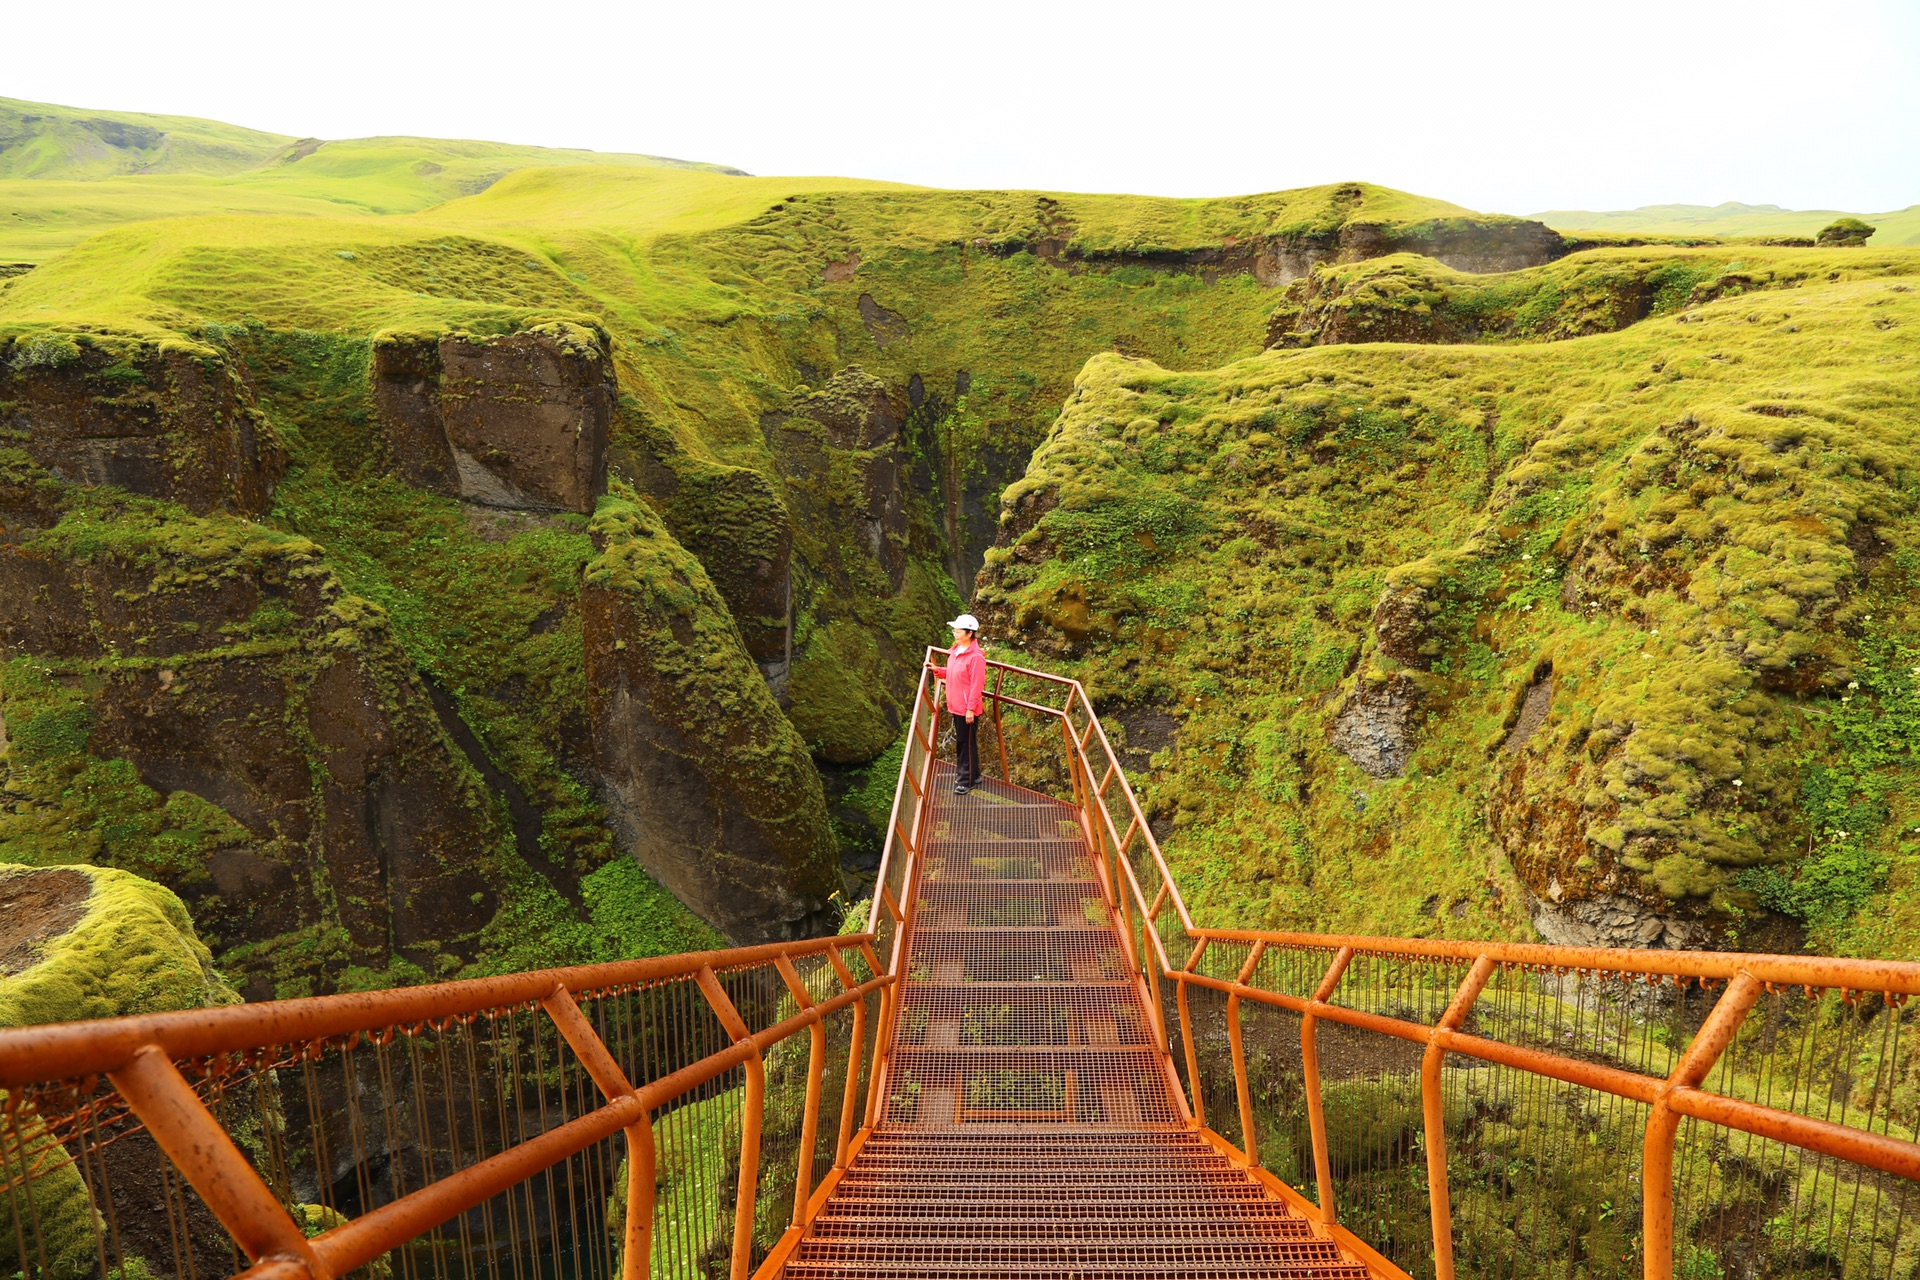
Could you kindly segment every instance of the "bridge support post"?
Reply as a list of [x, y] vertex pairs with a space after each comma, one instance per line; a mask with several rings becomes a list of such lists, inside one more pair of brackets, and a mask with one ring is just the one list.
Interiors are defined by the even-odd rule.
[[1002, 713], [1001, 691], [1007, 669], [1003, 667], [997, 671], [992, 698], [995, 735], [1001, 767], [1001, 777], [1003, 781], [1011, 783], [1008, 754], [1004, 736]]
[[[1240, 1007], [1240, 996], [1237, 990], [1228, 996], [1226, 1011], [1238, 1106], [1242, 1129], [1243, 1149], [1250, 1168], [1258, 1165], [1257, 1137], [1250, 1095], [1250, 1084], [1246, 1065]], [[1264, 940], [1253, 945], [1235, 980], [1235, 988], [1244, 986], [1255, 971], [1266, 948]], [[1310, 1104], [1317, 1108], [1317, 1094], [1310, 1099]]]
[[1322, 1095], [1317, 1042], [1318, 1011], [1337, 987], [1355, 953], [1351, 946], [1341, 946], [1302, 1016], [1301, 1039], [1304, 1086], [1306, 1098], [1319, 1204], [1324, 1222], [1330, 1225], [1336, 1222], [1336, 1214], [1327, 1129]]
[[[810, 1026], [809, 1065], [795, 1182], [795, 1200], [790, 1230], [797, 1233], [807, 1225], [807, 1209], [813, 1188], [812, 1173], [826, 1052], [826, 1031], [822, 1021], [816, 1020]], [[799, 1008], [809, 1010], [815, 1003], [788, 957], [782, 956], [776, 962], [777, 969]]]
[[[657, 1153], [650, 1115], [643, 1115], [641, 1121], [627, 1128], [628, 1163], [627, 1214], [623, 1235], [622, 1280], [646, 1280], [650, 1271], [653, 1216], [655, 1209]], [[564, 985], [556, 987], [541, 1003], [556, 1027], [609, 1102], [634, 1094], [636, 1090]]]
[[[762, 1055], [756, 1048], [744, 1063], [746, 1079], [742, 1118], [741, 1153], [734, 1220], [730, 1280], [750, 1280], [754, 1216], [762, 1131], [766, 1078]], [[710, 967], [701, 967], [695, 980], [730, 1038], [736, 1043], [752, 1038], [748, 1027]]]
[[1494, 962], [1485, 955], [1477, 957], [1454, 998], [1432, 1032], [1422, 1060], [1421, 1081], [1429, 1182], [1430, 1211], [1434, 1246], [1435, 1280], [1455, 1280], [1450, 1198], [1447, 1168], [1444, 1103], [1441, 1090], [1446, 1034], [1462, 1025], [1494, 971]]
[[1672, 1280], [1674, 1267], [1673, 1165], [1679, 1115], [1670, 1105], [1674, 1093], [1696, 1089], [1732, 1041], [1746, 1015], [1765, 988], [1744, 969], [1733, 977], [1689, 1046], [1655, 1096], [1645, 1130], [1642, 1174], [1644, 1247], [1643, 1268], [1644, 1280]]
[[161, 1047], [149, 1045], [135, 1051], [130, 1061], [106, 1075], [161, 1149], [253, 1262], [280, 1260], [302, 1267], [313, 1280], [331, 1280], [332, 1274], [280, 1202]]
[[[843, 1171], [848, 1163], [854, 1119], [859, 1099], [859, 1081], [867, 1016], [865, 1000], [856, 1000], [852, 1006], [852, 1026], [833, 1170]], [[845, 990], [850, 991], [860, 985], [837, 951], [828, 951], [828, 958]]]
[[1176, 985], [1176, 999], [1182, 1034], [1190, 1098], [1190, 1114], [1195, 1125], [1205, 1128], [1205, 1119], [1202, 1082], [1189, 1004], [1187, 975], [1193, 972], [1207, 949], [1209, 939], [1201, 938], [1196, 944], [1182, 969], [1170, 976]]

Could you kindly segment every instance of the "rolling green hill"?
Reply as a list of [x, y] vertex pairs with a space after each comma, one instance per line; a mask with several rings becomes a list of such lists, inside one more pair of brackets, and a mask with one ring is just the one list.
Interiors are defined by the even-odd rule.
[[397, 137], [329, 141], [285, 137], [187, 117], [91, 111], [0, 98], [0, 191], [0, 261], [39, 262], [99, 231], [125, 223], [184, 216], [224, 214], [297, 216], [384, 215], [414, 212], [482, 191], [507, 174], [530, 167], [586, 164], [737, 173], [722, 166], [649, 156], [521, 146], [488, 142]]
[[1859, 214], [1836, 210], [1790, 210], [1771, 205], [1752, 205], [1730, 202], [1713, 207], [1681, 204], [1659, 205], [1616, 211], [1552, 210], [1530, 216], [1564, 232], [1588, 231], [1628, 235], [1744, 237], [1810, 237], [1839, 217], [1859, 217], [1878, 229], [1871, 243], [1877, 247], [1920, 244], [1920, 205], [1878, 214]]

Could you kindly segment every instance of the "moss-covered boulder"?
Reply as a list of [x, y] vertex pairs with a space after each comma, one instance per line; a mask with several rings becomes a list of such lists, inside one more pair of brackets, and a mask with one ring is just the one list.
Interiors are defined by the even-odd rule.
[[198, 937], [183, 902], [165, 887], [120, 870], [81, 865], [51, 869], [0, 863], [0, 1026], [21, 1026], [234, 1004], [241, 998], [215, 969], [211, 952]]
[[[42, 870], [0, 863], [0, 1028], [217, 1006], [237, 1002], [240, 997], [219, 975], [177, 895], [125, 871], [82, 866]], [[74, 1280], [97, 1273], [98, 1250], [109, 1229], [68, 1149], [50, 1142], [31, 1113], [0, 1145], [0, 1161], [9, 1177], [30, 1177], [33, 1214], [15, 1222], [15, 1196], [0, 1211], [0, 1266], [17, 1266], [20, 1239], [56, 1280]], [[172, 1256], [171, 1224], [126, 1217], [114, 1225], [123, 1237], [115, 1246], [146, 1260]], [[160, 1173], [160, 1156], [142, 1134], [103, 1154], [116, 1178], [149, 1181]], [[207, 1262], [225, 1253], [223, 1235], [204, 1208], [189, 1216], [190, 1247]]]
[[601, 502], [592, 526], [600, 554], [586, 569], [581, 597], [595, 757], [616, 830], [626, 848], [682, 901], [738, 942], [807, 935], [830, 925], [828, 899], [842, 887], [821, 784], [803, 742], [783, 713], [746, 649], [722, 598], [697, 560], [673, 539], [657, 515], [621, 486]]

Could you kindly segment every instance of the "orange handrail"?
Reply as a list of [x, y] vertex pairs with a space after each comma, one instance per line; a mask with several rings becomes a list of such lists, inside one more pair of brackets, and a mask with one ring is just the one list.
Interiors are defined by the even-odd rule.
[[[628, 1280], [640, 1280], [648, 1272], [655, 1201], [652, 1113], [737, 1066], [749, 1069], [731, 1268], [734, 1280], [748, 1280], [760, 1137], [759, 1062], [773, 1046], [897, 983], [872, 952], [872, 933], [524, 973], [432, 985], [0, 1031], [0, 1078], [9, 1117], [17, 1111], [23, 1086], [103, 1075], [252, 1262], [248, 1276], [329, 1280], [365, 1265], [566, 1159], [624, 1131], [628, 1137], [629, 1177], [623, 1270]], [[193, 1060], [251, 1059], [269, 1066], [297, 1061], [316, 1045], [412, 1027], [437, 1027], [526, 1005], [543, 1008], [606, 1098], [599, 1107], [308, 1238], [176, 1064]], [[732, 1044], [636, 1088], [574, 1000], [686, 978], [696, 982]], [[796, 1000], [799, 1012], [757, 1032], [748, 1029], [716, 975], [761, 969], [793, 976], [796, 958], [825, 958], [843, 989], [828, 998]], [[806, 1129], [811, 1134], [820, 1099], [821, 1055], [813, 1054], [809, 1069]], [[851, 952], [873, 975], [859, 982], [843, 957]], [[803, 1205], [814, 1190], [804, 1167], [795, 1183]], [[857, 1013], [850, 1063], [859, 1061], [862, 1017]], [[856, 1144], [842, 1141], [835, 1176]]]
[[[1173, 982], [1185, 1050], [1191, 1115], [1205, 1128], [1188, 990], [1209, 990], [1225, 996], [1245, 1151], [1206, 1130], [1253, 1167], [1257, 1158], [1239, 1010], [1243, 1000], [1299, 1014], [1307, 1112], [1320, 1191], [1317, 1213], [1331, 1227], [1337, 1222], [1329, 1171], [1328, 1134], [1315, 1048], [1317, 1022], [1330, 1021], [1422, 1045], [1426, 1052], [1421, 1079], [1435, 1271], [1440, 1280], [1454, 1277], [1440, 1068], [1448, 1052], [1640, 1102], [1652, 1107], [1643, 1150], [1644, 1274], [1651, 1280], [1671, 1280], [1674, 1265], [1673, 1156], [1678, 1119], [1688, 1117], [1907, 1179], [1920, 1180], [1920, 1142], [1703, 1088], [1707, 1074], [1735, 1037], [1760, 992], [1790, 988], [1876, 994], [1892, 1005], [1920, 993], [1920, 965], [1894, 961], [1746, 953], [1637, 950], [1197, 927], [1085, 689], [1077, 679], [988, 660], [999, 675], [988, 697], [1016, 709], [1060, 720], [1071, 755], [1072, 787], [1112, 890], [1140, 920], [1147, 949], [1128, 956], [1137, 977], [1157, 993], [1160, 979]], [[1660, 984], [1724, 982], [1727, 987], [1688, 1049], [1665, 1076], [1655, 1076], [1461, 1031], [1492, 973], [1508, 970], [1580, 977], [1605, 974]], [[1469, 965], [1443, 1015], [1427, 1023], [1351, 1007], [1335, 999], [1348, 966], [1355, 956]], [[1269, 990], [1250, 980], [1268, 947], [1327, 953], [1328, 968], [1317, 988], [1305, 996]], [[1246, 946], [1248, 959], [1231, 980], [1196, 971], [1209, 946]], [[1000, 692], [1009, 675], [1065, 689], [1059, 708]], [[1173, 964], [1157, 928], [1168, 904], [1193, 949], [1183, 963]], [[1146, 851], [1138, 860], [1152, 881], [1143, 887], [1130, 854], [1137, 841]], [[1119, 831], [1106, 797], [1116, 791], [1127, 828]], [[1164, 1021], [1157, 998], [1148, 1006]]]
[[[905, 748], [864, 933], [424, 986], [0, 1032], [0, 1088], [17, 1140], [21, 1099], [50, 1084], [104, 1076], [248, 1257], [255, 1278], [334, 1280], [595, 1145], [624, 1133], [629, 1162], [622, 1271], [631, 1280], [647, 1274], [656, 1212], [655, 1114], [732, 1071], [745, 1073], [729, 1273], [750, 1280], [768, 1053], [804, 1031], [809, 1038], [792, 1203], [777, 1212], [786, 1234], [758, 1266], [765, 1280], [791, 1252], [887, 1108], [889, 1051], [915, 920], [943, 709], [939, 683], [923, 666], [905, 731]], [[1708, 1081], [1762, 1003], [1789, 989], [1875, 994], [1894, 1007], [1920, 992], [1920, 964], [1824, 957], [1620, 949], [1215, 928], [1196, 924], [1086, 689], [1076, 679], [989, 660], [996, 676], [988, 688], [1004, 771], [1009, 762], [1006, 718], [1028, 716], [1059, 728], [1062, 771], [1049, 786], [1070, 793], [1168, 1080], [1192, 1125], [1365, 1257], [1372, 1253], [1340, 1223], [1332, 1148], [1341, 1134], [1326, 1112], [1319, 1031], [1328, 1023], [1416, 1045], [1434, 1276], [1452, 1280], [1455, 1226], [1448, 1183], [1447, 1054], [1644, 1105], [1640, 1230], [1646, 1276], [1670, 1280], [1675, 1260], [1674, 1158], [1682, 1120], [1692, 1119], [1906, 1179], [1920, 1180], [1920, 1144], [1894, 1135], [1887, 1124], [1781, 1106]], [[529, 1008], [541, 1010], [600, 1096], [598, 1104], [308, 1238], [181, 1069], [181, 1064], [239, 1063], [254, 1071], [284, 1069], [314, 1049]], [[1483, 1017], [1493, 993], [1551, 1002], [1525, 983], [1589, 984], [1604, 976], [1631, 980], [1644, 992], [1724, 983], [1704, 1021], [1637, 1065], [1502, 1034]], [[1242, 1026], [1244, 1006], [1299, 1015], [1299, 1055], [1318, 1204], [1310, 1203], [1262, 1168], [1254, 1071]], [[657, 1079], [633, 1079], [578, 1003], [669, 982], [696, 989], [727, 1042], [692, 1061], [663, 1062]], [[1209, 1123], [1193, 996], [1223, 999], [1237, 1113], [1238, 1145]], [[831, 1169], [816, 1181], [812, 1153], [822, 1136], [827, 1019], [848, 1011], [852, 1032]], [[776, 982], [794, 1013], [755, 1032], [718, 976], [745, 972]], [[1417, 976], [1393, 979], [1424, 1001], [1371, 999], [1359, 974], [1398, 971]], [[830, 996], [797, 970], [801, 961], [838, 985]], [[858, 1071], [870, 1061], [863, 1101]]]

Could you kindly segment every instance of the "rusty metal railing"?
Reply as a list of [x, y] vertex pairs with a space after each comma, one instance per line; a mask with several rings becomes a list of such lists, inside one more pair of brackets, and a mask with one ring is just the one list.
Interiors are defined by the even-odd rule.
[[0, 1268], [27, 1276], [194, 1277], [242, 1271], [258, 1280], [449, 1276], [536, 1277], [747, 1276], [802, 1233], [868, 1131], [857, 1129], [868, 1025], [896, 979], [879, 965], [868, 934], [371, 992], [0, 1032], [0, 1169], [10, 1221], [0, 1222]]
[[[1347, 1243], [1412, 1276], [1548, 1277], [1909, 1276], [1920, 1270], [1920, 1025], [1906, 1004], [1920, 989], [1920, 965], [1820, 957], [1609, 949], [1300, 934], [1197, 927], [1140, 802], [1083, 686], [1065, 677], [991, 661], [990, 710], [1003, 760], [1029, 773], [1022, 781], [1073, 799], [1130, 946], [1126, 962], [1157, 1015], [1154, 1029], [1203, 1132]], [[1060, 760], [1048, 767], [1039, 748], [1057, 731]], [[1010, 712], [1028, 721], [1025, 731], [1001, 725]], [[1027, 759], [1006, 755], [1009, 740], [1028, 748]]]
[[[10, 1216], [0, 1229], [0, 1274], [126, 1280], [245, 1272], [259, 1280], [691, 1277], [773, 1280], [880, 1119], [914, 922], [943, 715], [937, 681], [921, 673], [866, 932], [843, 937], [405, 989], [0, 1032], [0, 1182]], [[1091, 700], [1076, 680], [991, 662], [989, 748], [1011, 781], [1073, 803], [1165, 1071], [1202, 1135], [1385, 1276], [1909, 1277], [1920, 1267], [1920, 1037], [1906, 1003], [1920, 988], [1920, 965], [1827, 958], [1578, 948], [1229, 930], [1196, 925]]]

